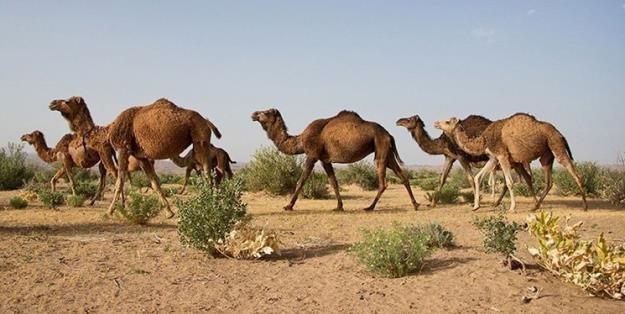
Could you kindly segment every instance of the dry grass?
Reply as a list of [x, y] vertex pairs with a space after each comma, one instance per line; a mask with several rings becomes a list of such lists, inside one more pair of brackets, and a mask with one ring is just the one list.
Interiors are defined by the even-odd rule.
[[[623, 302], [590, 297], [573, 285], [564, 283], [546, 272], [530, 268], [527, 275], [509, 271], [499, 264], [499, 256], [483, 252], [481, 235], [471, 226], [472, 217], [492, 214], [493, 209], [486, 206], [475, 215], [467, 205], [440, 206], [435, 209], [412, 210], [405, 190], [400, 185], [390, 185], [374, 213], [358, 210], [367, 206], [375, 194], [350, 185], [343, 191], [346, 212], [332, 212], [335, 200], [299, 200], [293, 213], [280, 210], [288, 201], [287, 197], [269, 197], [263, 194], [246, 194], [244, 198], [255, 224], [268, 226], [277, 232], [283, 243], [283, 256], [263, 261], [242, 261], [223, 258], [213, 259], [200, 252], [181, 246], [175, 228], [176, 221], [159, 216], [149, 226], [135, 226], [103, 217], [110, 195], [96, 207], [72, 208], [61, 206], [59, 211], [44, 210], [39, 202], [33, 202], [28, 209], [16, 210], [8, 209], [8, 201], [20, 191], [0, 193], [0, 234], [0, 312], [88, 311], [93, 312], [183, 311], [244, 312], [463, 312], [469, 309], [479, 312], [586, 312], [613, 313], [622, 311]], [[368, 272], [346, 252], [348, 247], [359, 240], [361, 228], [390, 227], [393, 221], [408, 223], [425, 223], [435, 221], [444, 225], [456, 235], [457, 249], [438, 251], [428, 259], [420, 274], [398, 279], [378, 278]], [[625, 239], [625, 212], [617, 210], [606, 202], [591, 199], [589, 212], [581, 211], [579, 198], [548, 196], [543, 208], [585, 222], [584, 237], [593, 238], [603, 231], [609, 239]], [[520, 198], [519, 212], [507, 214], [511, 220], [523, 221], [531, 205], [530, 199]], [[531, 285], [542, 289], [541, 297], [525, 305], [521, 300]], [[518, 255], [527, 262], [532, 262], [524, 247], [530, 239], [524, 231], [519, 236]], [[416, 199], [425, 204], [424, 192], [418, 191]]]

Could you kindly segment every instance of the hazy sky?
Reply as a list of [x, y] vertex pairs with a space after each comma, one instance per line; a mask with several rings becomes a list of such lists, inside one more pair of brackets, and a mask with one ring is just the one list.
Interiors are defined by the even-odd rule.
[[97, 125], [109, 124], [127, 106], [147, 104], [163, 96], [182, 106], [198, 110], [218, 126], [225, 137], [213, 143], [230, 151], [235, 160], [246, 161], [258, 146], [271, 144], [258, 124], [250, 120], [251, 111], [273, 107], [280, 109], [292, 133], [299, 133], [310, 121], [348, 109], [358, 111], [363, 118], [379, 122], [395, 136], [403, 160], [410, 164], [441, 164], [442, 158], [425, 155], [405, 130], [394, 125], [398, 118], [418, 114], [425, 120], [432, 137], [441, 134], [432, 127], [433, 120], [476, 113], [496, 120], [522, 110], [553, 123], [568, 138], [576, 159], [612, 163], [625, 146], [625, 1], [351, 1], [22, 1], [0, 1], [0, 92], [3, 110], [0, 116], [0, 144], [19, 141], [19, 135], [37, 129], [44, 131], [51, 146], [70, 129], [58, 113], [47, 110], [51, 99], [80, 95], [86, 99]]

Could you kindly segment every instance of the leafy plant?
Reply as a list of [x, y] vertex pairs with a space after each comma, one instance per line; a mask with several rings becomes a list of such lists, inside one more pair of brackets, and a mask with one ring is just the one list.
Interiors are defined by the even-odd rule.
[[431, 176], [433, 177], [426, 177], [418, 179], [417, 178], [416, 185], [419, 187], [424, 191], [434, 191], [437, 189], [439, 182], [439, 178], [437, 177]]
[[72, 195], [68, 197], [67, 198], [67, 204], [71, 207], [81, 207], [83, 206], [85, 201], [86, 201], [86, 197], [83, 195], [77, 194], [76, 196]]
[[438, 203], [445, 204], [453, 204], [457, 203], [460, 195], [459, 187], [453, 184], [449, 183], [444, 185], [440, 192], [441, 193], [433, 192], [426, 192], [426, 199], [431, 202], [433, 197], [437, 197]]
[[20, 197], [12, 197], [9, 202], [9, 206], [10, 204], [11, 208], [18, 209], [22, 209], [27, 207], [28, 205], [28, 201]]
[[247, 205], [242, 202], [242, 184], [239, 178], [231, 180], [226, 180], [217, 187], [213, 188], [204, 179], [193, 179], [193, 184], [197, 189], [197, 194], [187, 200], [178, 200], [177, 205], [179, 209], [178, 213], [180, 217], [177, 227], [177, 231], [182, 244], [204, 251], [210, 254], [214, 254], [218, 251], [215, 246], [221, 240], [225, 242], [224, 238], [233, 230], [236, 223], [245, 219]]
[[49, 190], [45, 189], [40, 191], [39, 191], [37, 195], [39, 200], [43, 203], [44, 206], [50, 209], [55, 209], [59, 206], [63, 204], [64, 204], [64, 198], [62, 193], [58, 192], [53, 192]]
[[163, 173], [165, 174], [159, 174], [159, 180], [161, 184], [178, 184], [182, 182], [182, 177], [178, 175], [167, 173]]
[[241, 178], [246, 189], [253, 192], [264, 191], [274, 195], [284, 195], [294, 191], [297, 182], [302, 172], [300, 164], [295, 157], [282, 154], [277, 149], [270, 147], [263, 147], [255, 152], [252, 160], [243, 168], [237, 173], [237, 177]]
[[26, 154], [22, 151], [24, 146], [13, 143], [9, 143], [6, 148], [0, 148], [0, 190], [12, 190], [20, 188], [35, 175], [32, 168], [26, 164]]
[[328, 179], [326, 175], [313, 171], [308, 178], [302, 189], [302, 197], [310, 199], [323, 199], [327, 198], [329, 194], [328, 185]]
[[541, 213], [528, 216], [530, 234], [537, 240], [537, 247], [529, 247], [530, 254], [536, 258], [542, 267], [568, 281], [580, 286], [585, 290], [593, 294], [604, 294], [616, 299], [625, 299], [625, 245], [610, 245], [606, 241], [602, 232], [595, 241], [581, 241], [578, 232], [583, 223], [581, 221], [573, 225], [568, 225], [568, 218], [565, 226], [561, 227], [559, 223], [560, 218], [550, 213], [541, 212]]
[[357, 258], [362, 263], [370, 270], [384, 276], [396, 278], [404, 276], [418, 272], [422, 268], [425, 258], [429, 256], [432, 252], [430, 245], [429, 247], [430, 236], [427, 234], [418, 226], [404, 225], [395, 222], [390, 230], [386, 230], [379, 228], [372, 230], [363, 230], [362, 240], [354, 245], [350, 250]]
[[475, 196], [473, 191], [469, 191], [467, 192], [460, 192], [460, 197], [462, 198], [462, 202], [471, 204], [474, 202]]
[[454, 236], [452, 232], [448, 230], [443, 226], [437, 223], [431, 223], [422, 227], [424, 233], [428, 235], [429, 239], [428, 241], [428, 245], [433, 248], [449, 248], [454, 247]]
[[[532, 181], [534, 189], [536, 193], [540, 193], [545, 187], [545, 180], [544, 175], [542, 170], [532, 170]], [[524, 179], [520, 178], [517, 178], [516, 182], [513, 186], [514, 191], [515, 195], [527, 197], [531, 197], [533, 196], [529, 188]]]
[[[602, 170], [595, 162], [575, 162], [575, 166], [583, 180], [586, 194], [590, 196], [598, 196], [603, 189]], [[566, 196], [571, 195], [579, 195], [579, 189], [573, 177], [568, 172], [565, 168], [560, 167], [555, 169], [553, 174], [553, 178], [557, 194]]]
[[132, 191], [129, 195], [129, 200], [124, 208], [120, 203], [116, 208], [119, 214], [128, 221], [133, 224], [145, 225], [151, 219], [158, 215], [162, 207], [159, 198], [155, 195], [146, 195]]
[[618, 206], [625, 207], [625, 155], [620, 155], [618, 161], [618, 167], [614, 169], [605, 169], [604, 174], [604, 190], [602, 191], [603, 197], [609, 200], [613, 204]]
[[239, 221], [235, 223], [233, 230], [228, 233], [224, 239], [219, 239], [215, 245], [215, 249], [223, 255], [239, 259], [258, 259], [264, 256], [270, 255], [275, 253], [280, 255], [279, 242], [280, 242], [276, 233], [263, 227], [257, 227], [253, 226], [247, 221]]
[[80, 181], [75, 184], [74, 190], [75, 189], [77, 195], [83, 196], [83, 198], [90, 198], [94, 197], [97, 193], [98, 187], [94, 184], [84, 181]]
[[484, 218], [475, 217], [472, 224], [484, 235], [484, 246], [487, 252], [493, 252], [498, 253], [506, 257], [512, 256], [516, 250], [516, 246], [517, 234], [519, 226], [516, 222], [508, 222], [506, 218], [502, 214], [495, 216], [491, 216]]
[[351, 164], [344, 169], [340, 169], [337, 173], [337, 179], [343, 184], [355, 184], [359, 186], [365, 190], [376, 190], [378, 187], [378, 180], [375, 167], [370, 163], [366, 161], [362, 161], [355, 163]]
[[129, 173], [129, 177], [131, 177], [131, 185], [134, 187], [139, 189], [149, 187], [151, 186], [151, 183], [149, 179], [146, 174], [142, 171], [137, 171], [139, 172]]

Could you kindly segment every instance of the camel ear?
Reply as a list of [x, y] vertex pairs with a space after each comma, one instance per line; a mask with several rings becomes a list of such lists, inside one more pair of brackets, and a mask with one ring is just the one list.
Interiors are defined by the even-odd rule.
[[273, 115], [279, 114], [279, 111], [277, 109], [273, 108], [271, 109], [270, 109], [267, 111]]
[[78, 104], [83, 104], [85, 103], [83, 98], [79, 96], [75, 96], [71, 97], [71, 100]]

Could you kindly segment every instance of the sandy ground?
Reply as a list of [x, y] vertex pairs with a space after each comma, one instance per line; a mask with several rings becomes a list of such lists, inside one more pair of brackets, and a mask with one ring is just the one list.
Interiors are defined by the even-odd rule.
[[[246, 194], [245, 198], [255, 222], [277, 230], [283, 242], [284, 253], [281, 257], [258, 261], [241, 261], [223, 258], [212, 258], [180, 244], [175, 227], [176, 221], [158, 217], [150, 226], [135, 226], [103, 216], [106, 202], [99, 202], [96, 207], [45, 209], [37, 204], [24, 210], [7, 209], [8, 199], [19, 192], [0, 192], [0, 250], [0, 312], [210, 312], [277, 313], [292, 312], [397, 313], [416, 312], [453, 313], [480, 312], [581, 313], [624, 313], [624, 302], [588, 296], [580, 289], [532, 266], [525, 275], [502, 267], [498, 255], [483, 253], [481, 236], [471, 225], [472, 217], [492, 214], [493, 208], [485, 207], [476, 214], [465, 204], [413, 211], [403, 187], [391, 185], [375, 212], [364, 212], [360, 210], [370, 202], [374, 194], [349, 186], [344, 190], [345, 213], [330, 212], [335, 205], [335, 200], [300, 200], [292, 213], [280, 210], [287, 197], [274, 198], [259, 194]], [[427, 265], [420, 274], [397, 279], [380, 278], [366, 271], [348, 252], [349, 246], [360, 239], [360, 229], [380, 226], [389, 227], [393, 221], [409, 223], [440, 222], [456, 234], [457, 248], [448, 251], [440, 250], [427, 260]], [[604, 231], [613, 240], [625, 240], [625, 213], [602, 201], [591, 199], [589, 212], [581, 212], [579, 199], [548, 196], [544, 208], [585, 222], [584, 237], [593, 237]], [[540, 298], [525, 305], [520, 301], [530, 285], [544, 289]], [[509, 214], [510, 219], [523, 221], [530, 207], [528, 199], [522, 199], [517, 213]], [[525, 248], [531, 241], [523, 231], [520, 235], [519, 257], [532, 264]], [[423, 193], [417, 192], [418, 201], [424, 202]]]

